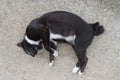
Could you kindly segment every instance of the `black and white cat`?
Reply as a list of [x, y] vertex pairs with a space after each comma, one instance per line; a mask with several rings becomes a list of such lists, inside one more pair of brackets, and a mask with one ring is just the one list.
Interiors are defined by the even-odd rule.
[[94, 24], [89, 24], [82, 19], [78, 16], [72, 13], [64, 11], [53, 11], [55, 12], [50, 12], [43, 15], [39, 18], [35, 19], [32, 21], [31, 21], [26, 30], [26, 32], [24, 38], [22, 42], [18, 43], [18, 46], [22, 47], [25, 52], [30, 55], [34, 57], [37, 54], [38, 50], [43, 48], [44, 47], [50, 54], [50, 62], [49, 64], [50, 66], [53, 65], [54, 59], [57, 55], [58, 57], [57, 47], [57, 43], [60, 42], [65, 42], [71, 45], [73, 48], [75, 52], [78, 59], [78, 61], [75, 67], [72, 71], [73, 73], [77, 73], [77, 72], [81, 75], [83, 72], [86, 66], [88, 59], [86, 55], [86, 50], [91, 43], [95, 35], [96, 36], [101, 34], [105, 31], [104, 30], [103, 26], [99, 25], [99, 22], [93, 23]]

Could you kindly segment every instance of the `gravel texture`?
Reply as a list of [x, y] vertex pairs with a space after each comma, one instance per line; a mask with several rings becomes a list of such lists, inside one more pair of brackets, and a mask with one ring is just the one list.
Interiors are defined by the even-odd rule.
[[[0, 80], [120, 80], [120, 0], [0, 0], [0, 53]], [[105, 28], [106, 29], [103, 35], [94, 38], [92, 45], [88, 48], [87, 53], [87, 55], [89, 59], [85, 72], [82, 76], [77, 75], [79, 74], [74, 74], [71, 72], [77, 61], [77, 59], [71, 46], [70, 46], [66, 44], [59, 44], [58, 51], [59, 51], [59, 55], [56, 59], [55, 63], [53, 67], [49, 67], [48, 64], [48, 60], [49, 56], [48, 52], [44, 51], [40, 54], [39, 54], [35, 57], [34, 58], [28, 55], [26, 55], [22, 49], [17, 47], [16, 44], [20, 41], [22, 40], [25, 30], [27, 26], [31, 20], [38, 17], [47, 12], [54, 11], [56, 10], [62, 10], [72, 12], [80, 16], [85, 20], [90, 23], [95, 23], [93, 22], [99, 21]]]

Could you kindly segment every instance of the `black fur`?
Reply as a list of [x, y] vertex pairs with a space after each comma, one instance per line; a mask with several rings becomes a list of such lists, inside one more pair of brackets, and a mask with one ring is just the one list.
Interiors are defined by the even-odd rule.
[[98, 23], [100, 22], [97, 22], [93, 24], [89, 24], [93, 27], [94, 32], [94, 36], [95, 34], [96, 36], [101, 34], [105, 31], [104, 30], [103, 26]]
[[[43, 15], [39, 18], [33, 20], [28, 26], [26, 30], [26, 34], [28, 37], [29, 38], [35, 41], [42, 40], [42, 42], [46, 50], [50, 52], [50, 62], [55, 59], [54, 58], [53, 53], [54, 53], [52, 49], [56, 50], [57, 48], [57, 47], [54, 43], [54, 41], [61, 41], [66, 42], [72, 45], [72, 46], [75, 51], [76, 55], [78, 59], [76, 66], [80, 68], [81, 72], [83, 72], [87, 63], [88, 60], [86, 56], [86, 50], [91, 43], [93, 39], [94, 35], [99, 35], [103, 33], [104, 31], [104, 30], [103, 26], [99, 25], [98, 21], [97, 23], [89, 24], [82, 19], [78, 16], [72, 13], [63, 11], [54, 11], [56, 12], [51, 12]], [[50, 41], [50, 31], [55, 34], [59, 34], [63, 36], [76, 35], [75, 43], [73, 44], [70, 43], [63, 39], [53, 39], [53, 41]], [[38, 50], [37, 48], [36, 52]], [[28, 43], [24, 44], [25, 45]], [[24, 47], [23, 48], [25, 51]], [[41, 47], [41, 44], [40, 45]]]

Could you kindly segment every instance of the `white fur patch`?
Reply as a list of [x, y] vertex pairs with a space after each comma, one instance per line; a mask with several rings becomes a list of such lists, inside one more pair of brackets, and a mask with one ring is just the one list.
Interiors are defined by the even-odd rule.
[[54, 50], [54, 55], [53, 53], [54, 57], [56, 57], [58, 56], [58, 51]]
[[34, 44], [35, 45], [39, 45], [40, 39], [39, 41], [35, 41], [30, 39], [26, 36], [25, 35], [25, 40], [32, 45]]
[[54, 57], [57, 57], [58, 55], [58, 51], [51, 48], [52, 49], [54, 53], [53, 54]]
[[50, 67], [53, 65], [54, 61], [51, 61], [49, 64]]
[[83, 73], [79, 70], [78, 74], [81, 76]]
[[74, 41], [76, 37], [76, 35], [64, 36], [63, 36], [59, 34], [53, 34], [51, 31], [50, 34], [50, 40], [55, 39], [65, 39], [66, 41], [71, 43], [74, 44]]
[[77, 73], [80, 68], [75, 66], [72, 71], [72, 73]]

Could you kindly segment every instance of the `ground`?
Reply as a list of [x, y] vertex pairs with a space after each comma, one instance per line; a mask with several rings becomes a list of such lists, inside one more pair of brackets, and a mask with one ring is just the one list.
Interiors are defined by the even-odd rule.
[[[0, 0], [0, 80], [120, 80], [120, 0]], [[47, 12], [54, 11], [56, 10], [62, 10], [72, 12], [80, 16], [86, 21], [89, 23], [93, 23], [97, 21], [99, 21], [105, 28], [105, 33], [101, 35], [96, 37], [95, 36], [91, 46], [89, 47], [87, 51], [87, 55], [89, 59], [87, 66], [83, 75], [81, 76], [72, 73], [72, 70], [75, 65], [77, 61], [77, 59], [73, 50], [72, 47], [66, 44], [59, 44], [58, 48], [59, 54], [59, 55], [56, 59], [55, 64], [51, 67], [48, 66], [48, 61], [49, 53], [46, 51], [42, 51], [44, 52], [40, 53], [35, 57], [34, 58], [28, 55], [26, 55], [22, 49], [16, 46], [16, 44], [22, 40], [24, 35], [25, 30], [27, 26], [31, 20], [38, 17]]]

